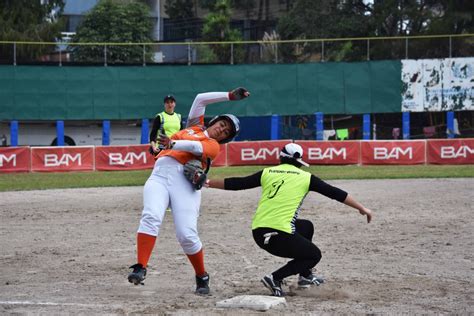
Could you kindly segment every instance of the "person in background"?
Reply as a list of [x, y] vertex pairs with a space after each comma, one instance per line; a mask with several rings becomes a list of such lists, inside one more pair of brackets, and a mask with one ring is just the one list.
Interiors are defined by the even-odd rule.
[[288, 143], [280, 150], [280, 164], [266, 168], [249, 176], [243, 177], [234, 177], [223, 179], [208, 179], [206, 183], [207, 187], [229, 190], [242, 190], [262, 186], [262, 194], [252, 221], [252, 231], [253, 237], [258, 246], [275, 256], [293, 259], [272, 273], [264, 276], [261, 281], [271, 292], [275, 296], [283, 296], [282, 281], [292, 275], [299, 275], [298, 287], [305, 288], [322, 283], [324, 280], [313, 274], [312, 269], [321, 261], [321, 250], [312, 242], [314, 227], [311, 221], [297, 218], [304, 199], [310, 190], [316, 192], [354, 208], [370, 222], [372, 218], [372, 212], [354, 199], [350, 194], [336, 187], [330, 185], [310, 173], [300, 169], [303, 165], [308, 166], [302, 159], [304, 151], [300, 145], [293, 143]]
[[156, 115], [152, 125], [152, 129], [149, 136], [150, 146], [149, 152], [153, 155], [157, 155], [160, 150], [157, 146], [157, 142], [159, 137], [159, 131], [165, 134], [169, 137], [183, 128], [183, 126], [180, 114], [175, 112], [176, 102], [176, 98], [172, 95], [168, 95], [164, 97], [164, 110]]

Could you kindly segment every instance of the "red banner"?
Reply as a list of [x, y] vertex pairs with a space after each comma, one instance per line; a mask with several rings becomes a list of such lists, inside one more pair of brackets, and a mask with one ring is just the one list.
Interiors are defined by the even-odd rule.
[[397, 164], [401, 165], [424, 164], [426, 160], [425, 159], [426, 141], [361, 141], [361, 160], [362, 164]]
[[232, 142], [227, 144], [227, 163], [229, 166], [240, 165], [271, 165], [279, 163], [279, 153], [283, 146], [292, 140], [279, 140], [277, 141], [265, 141], [243, 142]]
[[340, 165], [351, 164], [358, 164], [360, 155], [360, 141], [297, 141], [295, 142], [303, 147], [303, 160], [312, 165], [323, 164], [323, 165], [334, 164]]
[[93, 154], [94, 150], [94, 146], [85, 146], [83, 147], [31, 147], [31, 171], [42, 171], [46, 172], [55, 171], [94, 171], [94, 158]]
[[0, 172], [28, 172], [30, 169], [30, 147], [6, 147], [4, 148], [0, 148]]
[[454, 139], [450, 140], [427, 140], [427, 162], [431, 164], [474, 164], [474, 139]]
[[128, 146], [96, 146], [95, 153], [95, 160], [96, 170], [131, 170], [148, 169], [153, 168], [155, 161], [153, 156], [148, 151], [150, 145], [132, 145]]
[[216, 166], [217, 167], [222, 166], [226, 166], [227, 164], [227, 144], [221, 144], [220, 147], [220, 151], [218, 155], [212, 162], [212, 166]]

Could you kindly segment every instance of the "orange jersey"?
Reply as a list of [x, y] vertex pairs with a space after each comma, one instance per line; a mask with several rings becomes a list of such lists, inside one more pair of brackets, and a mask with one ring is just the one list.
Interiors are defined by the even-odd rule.
[[219, 143], [215, 140], [206, 136], [206, 135], [202, 126], [194, 126], [181, 130], [176, 133], [172, 135], [171, 140], [184, 140], [197, 141], [201, 142], [203, 148], [203, 152], [202, 157], [197, 157], [193, 154], [189, 152], [185, 151], [175, 150], [163, 150], [158, 154], [157, 159], [161, 158], [159, 157], [169, 156], [184, 164], [190, 160], [194, 159], [203, 160], [210, 158], [212, 161], [216, 158], [220, 151], [220, 147]]

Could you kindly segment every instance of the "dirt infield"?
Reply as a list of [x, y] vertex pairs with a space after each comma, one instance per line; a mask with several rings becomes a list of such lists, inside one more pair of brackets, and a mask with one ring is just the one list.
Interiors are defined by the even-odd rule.
[[[0, 314], [29, 313], [116, 314], [120, 315], [141, 314], [237, 314], [242, 312], [215, 308], [217, 301], [244, 294], [267, 295], [267, 291], [259, 281], [263, 275], [272, 271], [286, 260], [271, 256], [257, 247], [251, 237], [250, 221], [260, 193], [259, 189], [235, 192], [204, 189], [200, 221], [200, 234], [205, 248], [207, 268], [211, 276], [212, 297], [201, 297], [194, 294], [194, 278], [192, 269], [176, 240], [171, 216], [167, 216], [150, 263], [149, 273], [144, 286], [132, 286], [126, 279], [129, 265], [135, 263], [135, 235], [142, 207], [142, 187], [123, 187], [118, 188], [56, 190], [0, 193]], [[473, 213], [474, 179], [415, 180], [328, 181], [351, 193], [374, 212], [373, 223], [369, 224], [353, 209], [314, 193], [308, 194], [299, 217], [309, 219], [315, 224], [315, 243], [322, 249], [323, 259], [316, 268], [326, 279], [325, 285], [301, 292], [294, 288], [295, 278], [289, 280], [286, 289], [290, 289], [286, 308], [276, 311], [281, 314], [359, 313], [474, 314], [474, 218]]]

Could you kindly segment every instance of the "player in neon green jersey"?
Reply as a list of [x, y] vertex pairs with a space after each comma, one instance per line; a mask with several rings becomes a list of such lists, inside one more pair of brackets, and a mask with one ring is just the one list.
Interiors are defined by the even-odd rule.
[[210, 179], [206, 182], [208, 187], [230, 190], [242, 190], [262, 186], [262, 192], [260, 200], [252, 221], [252, 229], [253, 237], [258, 246], [273, 255], [293, 259], [282, 267], [270, 274], [263, 277], [261, 281], [271, 292], [275, 296], [283, 296], [282, 283], [283, 279], [290, 276], [299, 274], [298, 287], [303, 288], [318, 285], [324, 281], [312, 273], [312, 269], [318, 264], [321, 258], [321, 251], [312, 241], [314, 227], [311, 221], [298, 218], [298, 214], [303, 201], [309, 191], [314, 191], [341, 202], [358, 210], [360, 214], [366, 216], [368, 224], [372, 218], [372, 212], [358, 202], [346, 192], [328, 184], [310, 173], [300, 169], [302, 165], [309, 166], [302, 160], [303, 154], [302, 147], [294, 143], [289, 143], [283, 147], [280, 153], [280, 165], [270, 167], [246, 177], [237, 177], [222, 179]]

